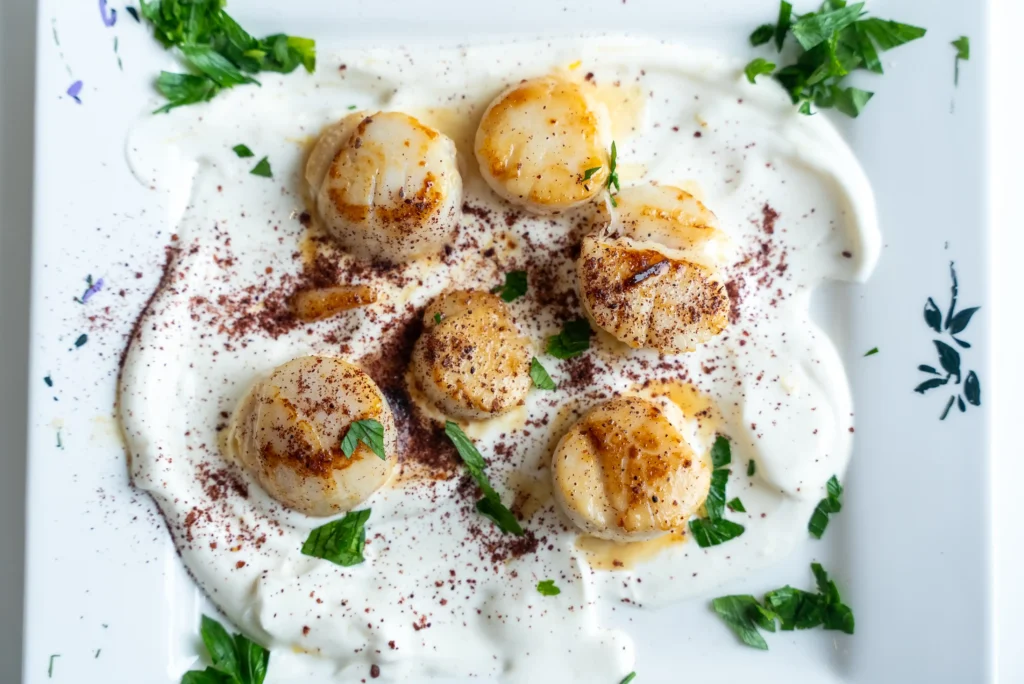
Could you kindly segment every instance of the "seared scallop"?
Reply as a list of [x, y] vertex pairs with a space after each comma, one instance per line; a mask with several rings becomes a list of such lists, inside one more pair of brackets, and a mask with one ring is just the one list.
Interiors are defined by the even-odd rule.
[[608, 176], [608, 148], [611, 143], [609, 117], [606, 108], [589, 97], [584, 87], [560, 77], [547, 76], [521, 82], [500, 94], [485, 111], [476, 134], [475, 151], [483, 177], [500, 196], [535, 213], [551, 214], [583, 204], [600, 193]]
[[531, 384], [529, 369], [532, 356], [529, 340], [521, 334], [506, 303], [493, 294], [476, 291], [449, 291], [441, 294], [426, 307], [423, 321], [424, 329], [414, 348], [412, 366], [414, 380], [429, 400], [448, 416], [469, 419], [481, 419], [500, 414], [524, 403]]
[[552, 469], [556, 498], [571, 521], [582, 530], [597, 537], [621, 541], [634, 541], [650, 539], [674, 530], [681, 530], [706, 499], [710, 487], [711, 469], [707, 456], [697, 456], [674, 425], [658, 406], [638, 397], [628, 396], [611, 400], [594, 408], [578, 421], [559, 442], [553, 454]]
[[[388, 480], [396, 461], [397, 431], [392, 413], [384, 396], [370, 377], [356, 366], [336, 358], [308, 356], [292, 360], [276, 368], [269, 377], [256, 383], [241, 403], [233, 419], [229, 441], [235, 459], [255, 476], [270, 495], [284, 505], [309, 515], [326, 516], [349, 510], [364, 501]], [[363, 420], [377, 421], [383, 428], [384, 460], [361, 442], [349, 458], [344, 455], [341, 444], [352, 423]]]
[[723, 280], [714, 266], [722, 257], [726, 241], [714, 215], [699, 200], [682, 190], [660, 186], [642, 186], [625, 190], [617, 196], [618, 207], [607, 224], [584, 238], [577, 264], [579, 290], [585, 311], [596, 325], [631, 347], [654, 349], [662, 353], [675, 354], [691, 351], [721, 332], [728, 325], [730, 301]]
[[452, 140], [408, 115], [400, 112], [379, 112], [371, 115], [360, 113], [349, 115], [323, 132], [310, 155], [305, 169], [311, 198], [326, 229], [352, 254], [362, 259], [402, 262], [437, 253], [452, 240], [457, 227], [457, 212], [462, 202], [462, 180], [457, 167], [456, 147]]

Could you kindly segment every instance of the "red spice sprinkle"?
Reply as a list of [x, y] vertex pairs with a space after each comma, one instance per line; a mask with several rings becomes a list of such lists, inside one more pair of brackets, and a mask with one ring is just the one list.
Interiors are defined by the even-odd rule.
[[373, 664], [370, 669], [370, 677], [375, 679], [380, 676], [380, 668], [377, 664]]

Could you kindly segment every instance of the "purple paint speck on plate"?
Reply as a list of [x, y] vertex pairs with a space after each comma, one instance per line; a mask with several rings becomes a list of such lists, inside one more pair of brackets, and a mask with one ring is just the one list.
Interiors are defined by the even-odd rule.
[[66, 92], [71, 97], [78, 103], [81, 104], [81, 99], [79, 98], [79, 94], [81, 91], [83, 86], [83, 82], [81, 80], [77, 80], [69, 86]]
[[107, 0], [99, 0], [99, 8], [102, 20], [105, 26], [110, 27], [115, 25], [117, 17], [116, 9], [110, 8], [109, 16], [107, 12]]

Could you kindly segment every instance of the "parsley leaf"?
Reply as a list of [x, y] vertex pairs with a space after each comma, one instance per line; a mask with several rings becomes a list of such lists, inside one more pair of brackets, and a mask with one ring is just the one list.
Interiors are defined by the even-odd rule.
[[722, 435], [718, 435], [710, 451], [713, 468], [717, 469], [731, 464], [731, 445], [728, 439]]
[[561, 589], [554, 585], [554, 580], [548, 579], [549, 580], [544, 580], [538, 583], [537, 588], [538, 592], [544, 596], [555, 596], [561, 594]]
[[498, 294], [503, 301], [510, 302], [526, 294], [528, 285], [527, 280], [527, 272], [522, 270], [508, 272], [505, 276], [505, 282], [503, 286], [497, 286], [491, 290], [492, 294]]
[[756, 76], [761, 75], [769, 75], [773, 73], [777, 65], [762, 58], [758, 57], [747, 64], [744, 70], [747, 78], [750, 83], [755, 83]]
[[872, 97], [873, 93], [852, 87], [844, 89], [834, 85], [832, 87], [832, 105], [841, 112], [853, 118], [857, 117]]
[[735, 512], [747, 512], [741, 501], [738, 497], [735, 497], [726, 504], [729, 509]]
[[268, 178], [272, 178], [272, 171], [267, 157], [263, 157], [250, 172], [250, 174]]
[[775, 33], [775, 26], [771, 24], [765, 24], [760, 26], [751, 34], [749, 39], [752, 46], [759, 46], [767, 43], [772, 40]]
[[775, 33], [774, 37], [777, 50], [781, 53], [784, 43], [785, 37], [792, 25], [792, 4], [785, 0], [781, 0], [778, 18], [775, 28]]
[[635, 671], [627, 675], [619, 684], [630, 684], [637, 676]]
[[727, 481], [730, 472], [727, 468], [712, 471], [710, 488], [705, 502], [705, 506], [707, 513], [707, 518], [713, 523], [722, 519], [724, 513], [725, 501], [725, 493]]
[[485, 472], [487, 464], [475, 445], [455, 422], [447, 421], [445, 427], [445, 434], [451, 440], [467, 468], [470, 474], [485, 495], [476, 504], [477, 511], [491, 519], [503, 532], [520, 536], [525, 533], [518, 521], [508, 508], [501, 503], [499, 496], [492, 486]]
[[254, 154], [249, 147], [243, 144], [239, 144], [231, 148], [236, 154], [239, 158], [245, 158], [254, 156]]
[[201, 671], [192, 671], [184, 674], [180, 684], [263, 684], [269, 664], [270, 652], [241, 634], [236, 634], [232, 637], [220, 623], [205, 615], [201, 619], [200, 635], [209, 655], [212, 665]]
[[828, 480], [826, 487], [828, 495], [818, 503], [808, 523], [808, 529], [811, 535], [818, 539], [821, 538], [829, 522], [830, 515], [841, 511], [842, 507], [841, 497], [844, 490], [835, 475]]
[[344, 567], [352, 566], [364, 562], [365, 524], [371, 513], [371, 508], [358, 511], [350, 511], [342, 518], [328, 523], [312, 530], [301, 548], [301, 554], [323, 559]]
[[341, 450], [347, 458], [351, 458], [355, 452], [360, 441], [382, 460], [386, 460], [386, 455], [384, 443], [384, 427], [380, 422], [374, 419], [356, 420], [350, 424], [341, 442]]
[[864, 357], [867, 357], [875, 355], [879, 353], [879, 348], [875, 347], [870, 350], [864, 354]]
[[589, 349], [591, 330], [589, 322], [584, 318], [578, 318], [573, 320], [565, 322], [560, 333], [549, 337], [547, 343], [547, 352], [559, 359], [569, 359], [580, 355]]
[[[760, 605], [755, 597], [748, 595], [731, 595], [713, 599], [712, 605], [716, 613], [744, 643], [751, 647], [767, 651], [768, 646], [762, 635], [758, 632], [754, 615], [760, 615], [759, 611]], [[774, 631], [774, 623], [772, 623], [772, 631]]]
[[833, 36], [843, 29], [852, 24], [861, 16], [864, 3], [856, 4], [829, 11], [804, 14], [791, 26], [790, 31], [804, 50], [809, 50], [824, 42], [831, 40]]
[[179, 74], [162, 71], [156, 82], [156, 88], [164, 97], [168, 99], [168, 103], [154, 111], [154, 113], [165, 113], [176, 107], [211, 100], [221, 89], [208, 77], [189, 74]]
[[600, 171], [602, 167], [598, 166], [599, 167], [594, 167], [586, 169], [583, 177], [584, 181], [588, 181], [592, 178], [594, 174]]
[[439, 313], [435, 313], [433, 319], [435, 324], [440, 324], [443, 318], [441, 314]]
[[957, 52], [955, 60], [955, 75], [954, 80], [955, 86], [958, 86], [959, 76], [959, 70], [960, 60], [969, 61], [970, 57], [970, 39], [966, 36], [962, 36], [951, 43], [956, 48]]
[[745, 528], [737, 523], [723, 519], [713, 521], [708, 518], [690, 519], [689, 524], [690, 532], [701, 548], [705, 548], [721, 544], [731, 540], [743, 534]]
[[534, 384], [538, 389], [549, 390], [556, 390], [557, 386], [551, 378], [546, 370], [537, 358], [533, 357], [531, 361], [530, 372], [530, 376]]
[[756, 462], [752, 459], [748, 461], [747, 472], [748, 477], [753, 477], [756, 472]]

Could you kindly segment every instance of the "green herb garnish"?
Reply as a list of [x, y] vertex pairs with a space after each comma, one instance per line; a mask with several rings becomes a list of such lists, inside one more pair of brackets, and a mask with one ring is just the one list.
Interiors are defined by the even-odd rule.
[[735, 512], [747, 512], [741, 501], [738, 497], [735, 497], [726, 504], [729, 509]]
[[583, 176], [584, 181], [588, 181], [592, 178], [594, 174], [600, 171], [602, 167], [598, 166], [599, 167], [593, 167], [585, 170], [584, 177]]
[[505, 283], [501, 286], [497, 286], [491, 290], [492, 294], [498, 294], [503, 301], [510, 302], [525, 295], [528, 286], [527, 281], [527, 272], [522, 270], [508, 272], [505, 276]]
[[635, 671], [627, 675], [619, 684], [629, 684], [635, 679], [637, 675]]
[[706, 517], [690, 520], [689, 527], [692, 535], [702, 549], [723, 543], [743, 534], [745, 528], [737, 523], [724, 519], [724, 510], [726, 506], [726, 488], [730, 470], [724, 466], [731, 465], [731, 446], [729, 440], [723, 436], [717, 436], [710, 453], [713, 469], [708, 495], [705, 501]]
[[756, 47], [767, 43], [773, 38], [775, 31], [775, 25], [771, 24], [765, 24], [758, 27], [751, 35], [749, 40], [752, 46]]
[[867, 357], [875, 355], [879, 353], [879, 348], [875, 347], [870, 350], [864, 354], [864, 357]]
[[181, 680], [181, 684], [263, 684], [266, 677], [269, 664], [270, 652], [241, 634], [230, 635], [220, 623], [204, 615], [201, 621], [201, 637], [213, 664], [202, 671], [193, 671], [185, 673]]
[[436, 324], [440, 324], [442, 320], [442, 315], [439, 313], [435, 313], [433, 319], [435, 323]]
[[559, 359], [569, 359], [580, 355], [589, 349], [591, 330], [589, 323], [585, 318], [578, 318], [573, 320], [565, 322], [560, 333], [549, 337], [547, 343], [547, 353]]
[[747, 472], [748, 477], [753, 477], [756, 472], [756, 462], [752, 459], [748, 461]]
[[350, 511], [343, 518], [330, 522], [311, 531], [301, 549], [301, 554], [323, 559], [344, 567], [353, 566], [364, 562], [365, 524], [371, 513], [371, 508], [358, 511]]
[[746, 65], [745, 69], [745, 73], [748, 80], [751, 84], [755, 83], [756, 76], [761, 75], [769, 75], [773, 73], [777, 65], [762, 58], [758, 57]]
[[961, 61], [969, 61], [970, 57], [970, 39], [966, 36], [962, 36], [951, 43], [956, 49], [954, 80], [955, 86], [958, 86], [959, 78], [959, 65]]
[[554, 390], [558, 387], [551, 378], [546, 370], [537, 358], [533, 357], [531, 361], [530, 372], [530, 376], [534, 384], [538, 389], [549, 390]]
[[239, 144], [231, 148], [236, 154], [239, 158], [246, 158], [254, 156], [254, 154], [249, 147], [243, 144]]
[[183, 60], [195, 73], [181, 74], [162, 72], [157, 80], [157, 89], [168, 99], [168, 103], [155, 111], [164, 112], [176, 107], [212, 99], [220, 90], [247, 83], [259, 83], [250, 74], [265, 71], [289, 73], [301, 65], [309, 72], [314, 71], [316, 58], [315, 42], [310, 39], [277, 34], [258, 39], [248, 33], [223, 10], [224, 0], [140, 0], [141, 15], [152, 23], [156, 37], [167, 48], [177, 48]]
[[386, 460], [386, 454], [384, 444], [384, 427], [380, 422], [374, 419], [356, 420], [350, 424], [341, 442], [341, 450], [347, 458], [351, 458], [361, 442], [382, 460]]
[[819, 502], [812, 515], [808, 524], [809, 533], [816, 538], [820, 539], [829, 522], [830, 515], [841, 511], [842, 507], [841, 498], [843, 489], [836, 476], [832, 476], [826, 484], [827, 496]]
[[250, 174], [268, 178], [272, 178], [272, 171], [267, 157], [263, 157], [250, 172]]
[[814, 593], [786, 586], [765, 594], [763, 605], [750, 595], [725, 596], [714, 599], [711, 604], [716, 612], [746, 645], [767, 651], [767, 644], [757, 628], [772, 632], [776, 632], [776, 620], [782, 630], [808, 629], [820, 626], [827, 630], [837, 630], [850, 634], [854, 633], [855, 622], [852, 610], [842, 602], [838, 589], [820, 564], [812, 563], [811, 568], [816, 580], [818, 592]]
[[548, 579], [549, 580], [544, 580], [538, 583], [537, 588], [538, 592], [544, 596], [555, 596], [561, 593], [561, 590], [554, 584], [554, 580]]
[[[617, 207], [617, 202], [614, 195], [620, 191], [619, 178], [617, 172], [617, 149], [615, 141], [613, 141], [610, 148], [609, 169], [609, 175], [606, 184], [609, 194], [610, 201], [613, 207]], [[611, 191], [614, 186], [615, 194]]]
[[485, 472], [487, 463], [473, 443], [457, 424], [451, 421], [446, 421], [445, 434], [451, 440], [467, 468], [471, 476], [485, 495], [476, 504], [477, 511], [489, 518], [504, 532], [520, 536], [525, 533], [519, 523], [509, 509], [502, 504], [499, 496], [492, 486]]
[[[856, 69], [863, 69], [881, 74], [883, 70], [878, 51], [886, 51], [920, 38], [926, 34], [925, 29], [907, 24], [875, 18], [865, 18], [864, 2], [847, 5], [845, 0], [826, 0], [818, 11], [794, 16], [790, 2], [781, 1], [778, 19], [773, 29], [776, 49], [781, 52], [787, 34], [792, 34], [801, 50], [795, 62], [774, 72], [774, 76], [787, 90], [802, 114], [813, 114], [812, 106], [819, 109], [834, 108], [851, 117], [858, 116], [874, 93], [842, 85], [845, 77]], [[770, 72], [766, 60], [755, 60], [747, 66], [747, 77], [752, 83], [757, 75]], [[751, 35], [751, 42], [758, 46], [767, 42], [768, 30], [764, 24]]]

